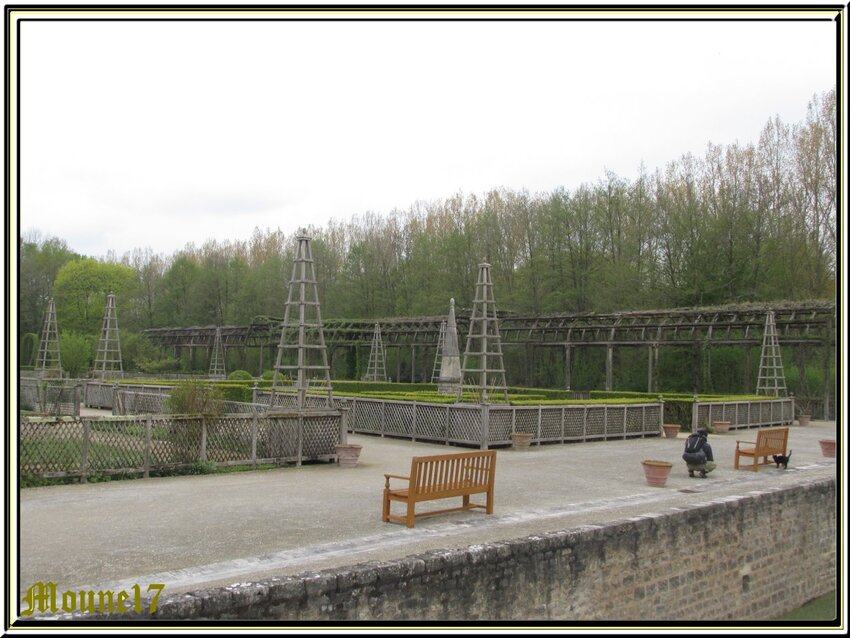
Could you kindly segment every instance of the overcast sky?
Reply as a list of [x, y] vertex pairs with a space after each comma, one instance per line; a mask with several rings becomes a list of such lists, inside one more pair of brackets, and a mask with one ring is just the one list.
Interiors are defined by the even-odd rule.
[[753, 143], [774, 114], [790, 125], [803, 120], [811, 97], [834, 87], [836, 72], [835, 26], [829, 22], [351, 22], [59, 22], [22, 22], [20, 45], [21, 233], [35, 230], [64, 239], [76, 252], [97, 257], [147, 247], [169, 256], [192, 241], [248, 239], [255, 227], [291, 232], [308, 223], [323, 227], [331, 217], [343, 222], [358, 214], [406, 209], [417, 200], [444, 199], [458, 192], [480, 194], [495, 186], [539, 192], [597, 181], [608, 170], [633, 180], [642, 161], [649, 173], [688, 152], [701, 156], [709, 144]]

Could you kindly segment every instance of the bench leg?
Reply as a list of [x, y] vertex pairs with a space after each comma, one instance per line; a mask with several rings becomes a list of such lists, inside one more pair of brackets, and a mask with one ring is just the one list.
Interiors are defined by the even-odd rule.
[[469, 508], [470, 500], [470, 496], [468, 495], [463, 495], [462, 498], [462, 503], [464, 508]]
[[406, 524], [407, 528], [414, 528], [414, 522], [415, 516], [414, 512], [415, 508], [415, 503], [410, 501], [407, 503]]
[[734, 469], [739, 469], [739, 456], [736, 449], [736, 452], [734, 462]]
[[487, 493], [486, 504], [486, 514], [493, 514], [494, 504], [494, 492], [493, 488], [490, 488]]
[[390, 504], [390, 500], [389, 495], [386, 489], [383, 496], [383, 505], [382, 518], [384, 522], [389, 522]]

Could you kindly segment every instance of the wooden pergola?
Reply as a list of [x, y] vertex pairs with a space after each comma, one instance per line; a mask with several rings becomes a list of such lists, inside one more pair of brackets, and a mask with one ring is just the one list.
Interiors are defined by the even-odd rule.
[[[534, 361], [534, 351], [540, 348], [561, 350], [565, 359], [565, 387], [570, 388], [575, 348], [604, 348], [606, 353], [606, 389], [613, 389], [614, 350], [618, 348], [648, 348], [647, 392], [657, 391], [658, 349], [669, 347], [691, 347], [700, 351], [717, 346], [744, 347], [748, 358], [752, 349], [761, 347], [767, 311], [773, 311], [778, 339], [783, 348], [805, 348], [823, 353], [824, 397], [827, 405], [833, 395], [829, 372], [834, 364], [836, 305], [830, 301], [793, 302], [602, 313], [522, 315], [499, 310], [501, 342], [505, 345], [526, 347], [529, 361]], [[384, 348], [398, 354], [405, 349], [410, 352], [411, 378], [428, 378], [439, 341], [441, 326], [447, 315], [379, 319]], [[282, 320], [271, 317], [256, 317], [249, 326], [221, 326], [221, 337], [226, 348], [260, 348], [262, 362], [264, 349], [276, 347], [279, 341]], [[338, 351], [370, 347], [376, 320], [323, 319], [324, 335], [332, 362]], [[157, 328], [144, 331], [149, 338], [162, 346], [210, 350], [215, 340], [216, 326], [181, 328]], [[467, 335], [471, 309], [457, 309], [456, 318], [459, 335]], [[400, 378], [400, 366], [395, 378]]]

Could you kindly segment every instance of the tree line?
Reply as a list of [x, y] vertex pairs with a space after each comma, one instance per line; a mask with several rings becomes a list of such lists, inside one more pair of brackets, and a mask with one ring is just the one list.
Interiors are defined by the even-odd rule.
[[[381, 214], [370, 212], [305, 230], [310, 234], [324, 318], [370, 318], [446, 314], [451, 296], [461, 308], [472, 306], [479, 263], [490, 262], [498, 310], [522, 313], [603, 312], [780, 300], [835, 299], [837, 210], [836, 101], [835, 89], [812, 97], [804, 121], [787, 125], [777, 116], [767, 121], [757, 141], [726, 145], [709, 144], [702, 155], [687, 154], [651, 172], [643, 166], [632, 181], [608, 171], [595, 182], [534, 193], [497, 187], [483, 194], [457, 193], [440, 200], [414, 202], [409, 208]], [[48, 298], [55, 298], [60, 330], [94, 340], [99, 334], [107, 292], [115, 292], [126, 364], [160, 356], [138, 334], [148, 327], [248, 324], [257, 316], [283, 317], [296, 237], [271, 229], [256, 229], [246, 241], [208, 239], [166, 256], [141, 247], [125, 255], [97, 259], [73, 253], [62, 239], [30, 232], [20, 237], [19, 322], [21, 337], [39, 333]], [[22, 348], [22, 364], [29, 349]]]

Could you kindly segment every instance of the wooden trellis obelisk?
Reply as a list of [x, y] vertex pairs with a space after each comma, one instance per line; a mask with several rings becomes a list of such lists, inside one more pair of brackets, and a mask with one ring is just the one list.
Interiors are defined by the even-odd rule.
[[445, 334], [443, 340], [439, 375], [437, 381], [439, 394], [457, 394], [462, 382], [461, 365], [455, 311], [455, 302], [453, 297], [450, 301], [450, 307], [448, 319], [445, 323]]
[[275, 371], [270, 400], [270, 408], [281, 407], [294, 407], [301, 412], [308, 406], [308, 392], [309, 396], [309, 407], [334, 408], [329, 366], [322, 325], [319, 297], [309, 237], [303, 234], [298, 236], [294, 264], [288, 292], [275, 366]]
[[769, 310], [766, 317], [757, 389], [756, 393], [771, 396], [787, 396], [787, 391], [779, 343], [776, 331], [774, 311]]
[[385, 353], [382, 341], [380, 325], [376, 323], [370, 353], [367, 371], [362, 380], [366, 381], [387, 382], [386, 372]]
[[115, 296], [111, 291], [107, 296], [102, 328], [93, 371], [93, 377], [105, 378], [123, 377], [123, 367], [119, 334]]
[[436, 350], [434, 365], [431, 380], [432, 383], [437, 383], [441, 369], [442, 353], [447, 324], [446, 320], [441, 322], [441, 323]]
[[473, 308], [461, 372], [462, 382], [457, 394], [458, 400], [470, 400], [483, 404], [498, 401], [508, 401], [502, 350], [489, 264], [484, 263], [479, 265], [479, 273]]
[[226, 379], [225, 354], [221, 334], [221, 328], [217, 326], [213, 349], [211, 354], [209, 374], [209, 378], [214, 379]]
[[54, 300], [50, 297], [43, 322], [43, 326], [35, 368], [42, 377], [57, 378], [62, 376], [59, 335]]

